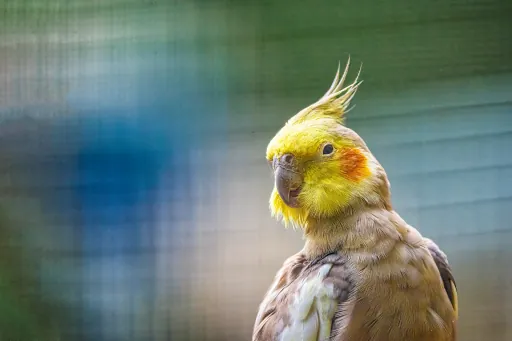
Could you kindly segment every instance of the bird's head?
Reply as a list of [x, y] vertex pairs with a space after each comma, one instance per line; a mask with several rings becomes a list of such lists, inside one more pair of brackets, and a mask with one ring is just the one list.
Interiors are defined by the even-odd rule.
[[388, 182], [384, 171], [359, 135], [343, 125], [344, 115], [361, 82], [358, 81], [359, 73], [353, 83], [343, 88], [349, 65], [350, 59], [341, 78], [339, 69], [331, 86], [324, 96], [292, 117], [270, 142], [267, 148], [266, 157], [274, 172], [275, 184], [270, 200], [270, 206], [273, 216], [282, 219], [286, 225], [290, 223], [295, 226], [306, 227], [311, 219], [331, 218], [341, 214], [346, 214], [362, 204], [388, 204], [389, 197]]

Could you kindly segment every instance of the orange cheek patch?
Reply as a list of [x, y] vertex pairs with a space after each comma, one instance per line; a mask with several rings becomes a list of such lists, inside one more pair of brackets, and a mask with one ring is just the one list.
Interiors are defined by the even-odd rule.
[[344, 177], [350, 180], [355, 182], [359, 182], [364, 179], [370, 175], [370, 171], [367, 166], [367, 159], [358, 149], [354, 148], [348, 148], [341, 151], [341, 171]]

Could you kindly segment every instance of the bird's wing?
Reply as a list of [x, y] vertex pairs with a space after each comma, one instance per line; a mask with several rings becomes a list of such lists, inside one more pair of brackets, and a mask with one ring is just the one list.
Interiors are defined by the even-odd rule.
[[445, 290], [457, 316], [458, 316], [458, 300], [456, 284], [453, 274], [446, 255], [432, 240], [425, 238], [429, 250], [440, 273], [441, 277]]
[[446, 293], [453, 307], [455, 314], [455, 319], [453, 322], [453, 340], [457, 340], [457, 332], [458, 306], [458, 296], [457, 292], [456, 283], [450, 266], [446, 255], [431, 239], [425, 238], [426, 243], [427, 241], [427, 246], [432, 256], [439, 271], [443, 284]]
[[286, 260], [283, 266], [276, 275], [275, 279], [260, 306], [254, 327], [252, 341], [268, 341], [272, 340], [289, 341], [318, 341], [331, 340], [333, 335], [339, 335], [347, 325], [353, 303], [354, 284], [350, 277], [350, 272], [343, 257], [334, 253], [309, 261], [303, 254], [299, 253]]

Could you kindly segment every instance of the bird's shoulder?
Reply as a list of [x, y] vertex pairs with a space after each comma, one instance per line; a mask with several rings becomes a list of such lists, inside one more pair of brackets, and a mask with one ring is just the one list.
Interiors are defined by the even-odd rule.
[[348, 302], [355, 285], [346, 259], [341, 253], [332, 253], [313, 259], [309, 259], [302, 253], [297, 253], [286, 260], [275, 277], [261, 304], [255, 323], [253, 333], [253, 340], [295, 340], [314, 341], [328, 339], [333, 329], [343, 327], [345, 312], [344, 305]]
[[440, 274], [443, 285], [445, 290], [454, 309], [456, 315], [458, 315], [458, 300], [456, 282], [452, 269], [449, 263], [448, 258], [442, 250], [435, 242], [427, 238], [423, 238], [431, 255], [435, 263]]

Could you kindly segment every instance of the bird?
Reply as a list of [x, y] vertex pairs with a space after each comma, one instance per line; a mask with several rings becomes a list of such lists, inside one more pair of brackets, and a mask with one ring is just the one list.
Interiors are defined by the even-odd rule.
[[304, 247], [284, 261], [259, 306], [252, 333], [252, 341], [399, 341], [455, 341], [457, 336], [458, 302], [456, 281], [446, 255], [434, 241], [424, 236], [415, 228], [407, 223], [392, 207], [390, 184], [386, 172], [362, 138], [345, 124], [345, 114], [351, 110], [350, 103], [362, 83], [360, 79], [362, 64], [352, 84], [344, 86], [350, 64], [349, 56], [343, 72], [340, 76], [340, 63], [330, 88], [321, 98], [292, 116], [278, 131], [268, 144], [265, 157], [273, 172], [274, 183], [269, 202], [271, 215], [286, 226], [303, 231]]

